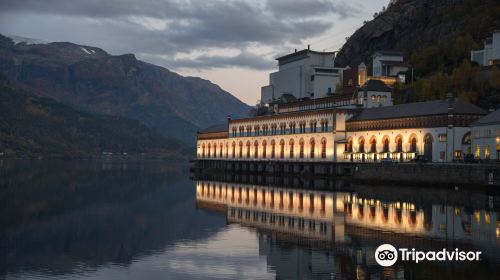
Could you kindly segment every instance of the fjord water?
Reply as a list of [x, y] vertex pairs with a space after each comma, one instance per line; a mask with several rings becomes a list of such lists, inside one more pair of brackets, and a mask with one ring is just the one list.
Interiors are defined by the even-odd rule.
[[[44, 161], [0, 161], [0, 279], [386, 279], [497, 279], [500, 272], [500, 196], [487, 190], [476, 191], [421, 188], [348, 185], [335, 183], [328, 185], [284, 180], [273, 184], [251, 176], [237, 176], [230, 180], [200, 178], [190, 179], [186, 164], [174, 162]], [[480, 262], [424, 262], [417, 264], [399, 262], [388, 268], [379, 267], [373, 257], [375, 249], [382, 243], [422, 250], [459, 249], [483, 251]]]

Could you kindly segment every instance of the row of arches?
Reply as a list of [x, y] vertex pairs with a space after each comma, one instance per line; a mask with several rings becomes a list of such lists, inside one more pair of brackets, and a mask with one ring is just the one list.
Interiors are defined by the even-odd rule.
[[[381, 153], [398, 152], [400, 153], [405, 152], [416, 153], [417, 151], [418, 138], [416, 134], [412, 133], [407, 139], [406, 150], [404, 146], [405, 141], [402, 135], [397, 135], [394, 139], [394, 144], [391, 150], [391, 144], [390, 137], [386, 135], [383, 136], [379, 146], [376, 136], [370, 137], [368, 141], [362, 136], [358, 137], [356, 143], [357, 148], [356, 152], [361, 153]], [[350, 153], [354, 153], [354, 141], [353, 137], [349, 137], [346, 145], [345, 152]], [[426, 134], [423, 139], [424, 144], [432, 144], [434, 140], [431, 134]], [[426, 149], [432, 148], [431, 146]]]
[[278, 141], [274, 139], [258, 141], [259, 140], [251, 141], [232, 141], [231, 144], [215, 143], [202, 144], [200, 154], [202, 158], [211, 158], [256, 159], [313, 159], [317, 157], [323, 159], [327, 159], [327, 138], [322, 138], [318, 144], [316, 138], [310, 138], [307, 142], [302, 138], [297, 141], [291, 139], [286, 142], [284, 139]]

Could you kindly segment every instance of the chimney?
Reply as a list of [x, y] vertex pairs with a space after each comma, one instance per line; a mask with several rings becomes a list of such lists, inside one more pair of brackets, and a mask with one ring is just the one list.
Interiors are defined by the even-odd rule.
[[308, 44], [308, 50], [310, 50], [310, 44]]
[[297, 49], [295, 49], [294, 51], [296, 54], [297, 50]]

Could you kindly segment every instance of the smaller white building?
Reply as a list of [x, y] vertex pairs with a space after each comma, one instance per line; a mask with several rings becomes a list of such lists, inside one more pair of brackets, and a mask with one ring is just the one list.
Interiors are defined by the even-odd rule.
[[472, 124], [472, 146], [475, 159], [486, 160], [496, 160], [496, 161], [500, 160], [500, 109], [482, 118]]
[[362, 105], [363, 108], [371, 108], [378, 107], [393, 106], [391, 91], [392, 93], [392, 89], [386, 85], [386, 84], [379, 80], [368, 80], [359, 90], [357, 94], [358, 102], [359, 105]]
[[487, 66], [496, 64], [500, 64], [500, 30], [494, 32], [492, 36], [484, 40], [484, 49], [475, 51], [472, 49], [470, 57], [471, 61], [476, 62], [482, 66]]
[[406, 79], [405, 72], [409, 69], [408, 65], [404, 61], [404, 55], [402, 52], [384, 51], [378, 51], [373, 54], [373, 63], [372, 61], [373, 71], [372, 76], [381, 78], [385, 77], [389, 77], [396, 78], [397, 82], [401, 83], [405, 83]]
[[273, 103], [284, 97], [288, 99], [292, 97], [298, 100], [322, 98], [330, 96], [336, 93], [336, 88], [341, 84], [342, 78], [342, 68], [337, 68], [334, 66], [335, 52], [319, 52], [305, 49], [277, 58], [279, 69], [278, 71], [270, 74], [269, 85], [262, 87], [261, 92], [261, 104], [268, 104]]

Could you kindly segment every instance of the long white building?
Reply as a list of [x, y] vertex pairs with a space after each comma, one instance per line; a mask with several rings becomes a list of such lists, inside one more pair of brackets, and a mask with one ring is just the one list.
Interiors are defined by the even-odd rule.
[[[291, 76], [285, 80], [275, 79], [272, 84], [273, 94], [269, 95], [273, 103], [272, 114], [240, 119], [228, 119], [228, 123], [209, 128], [198, 133], [197, 154], [198, 159], [245, 161], [284, 161], [375, 162], [385, 158], [390, 158], [396, 161], [409, 161], [421, 154], [433, 162], [447, 162], [463, 160], [466, 154], [472, 154], [471, 143], [471, 124], [486, 115], [486, 111], [474, 105], [451, 97], [445, 100], [393, 105], [391, 89], [380, 80], [369, 80], [353, 94], [334, 94], [289, 102], [276, 102], [276, 89], [282, 89], [297, 81]], [[277, 59], [285, 60], [284, 64], [299, 72], [302, 66], [290, 67], [295, 63], [299, 64], [323, 57], [309, 49]], [[292, 95], [302, 96], [302, 91], [295, 87]], [[325, 83], [336, 83], [337, 78], [332, 76]], [[280, 67], [279, 73], [287, 69]], [[263, 97], [267, 95], [264, 88]], [[314, 67], [308, 70], [316, 71]], [[333, 64], [328, 65], [332, 70]]]

